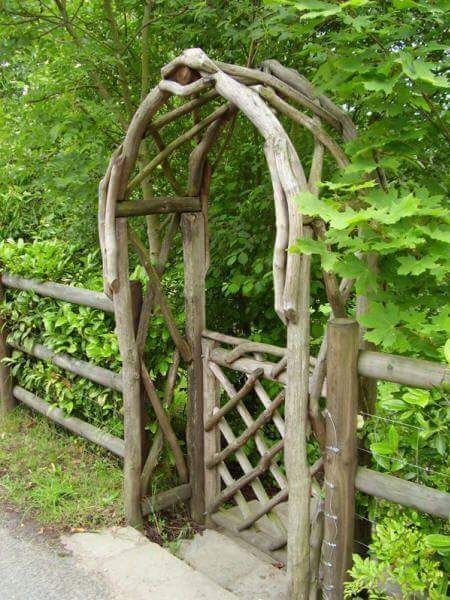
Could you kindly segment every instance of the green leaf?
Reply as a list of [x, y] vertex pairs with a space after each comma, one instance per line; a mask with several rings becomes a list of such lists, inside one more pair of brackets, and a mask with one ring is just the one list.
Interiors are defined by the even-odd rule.
[[427, 545], [432, 549], [437, 551], [444, 556], [450, 556], [450, 536], [441, 534], [428, 534], [425, 538]]
[[436, 75], [433, 73], [432, 69], [438, 69], [439, 65], [427, 62], [417, 58], [415, 59], [410, 55], [406, 53], [401, 53], [397, 61], [401, 64], [404, 74], [411, 79], [423, 81], [436, 87], [449, 88], [449, 82], [445, 77]]
[[393, 90], [397, 81], [397, 78], [392, 78], [388, 80], [384, 79], [374, 79], [368, 80], [363, 83], [365, 89], [369, 91], [382, 92], [386, 95], [390, 95]]
[[415, 406], [419, 406], [423, 408], [429, 404], [431, 397], [429, 392], [425, 390], [414, 389], [407, 392], [402, 395], [402, 399], [407, 403]]
[[385, 410], [390, 411], [396, 412], [400, 411], [405, 410], [406, 406], [404, 402], [402, 400], [395, 398], [390, 398], [392, 399], [387, 399], [382, 401], [380, 404]]
[[448, 363], [450, 364], [450, 339], [447, 339], [447, 340], [444, 346], [444, 355], [447, 362]]
[[375, 455], [378, 454], [382, 455], [389, 456], [392, 454], [392, 448], [389, 442], [378, 442], [370, 445], [370, 449]]
[[394, 425], [391, 425], [389, 429], [388, 434], [389, 444], [392, 449], [392, 452], [394, 452], [398, 449], [399, 439], [398, 433]]

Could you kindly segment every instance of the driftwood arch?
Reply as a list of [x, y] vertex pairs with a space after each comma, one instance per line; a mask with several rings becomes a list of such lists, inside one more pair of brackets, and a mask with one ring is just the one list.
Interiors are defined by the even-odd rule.
[[[357, 134], [350, 118], [326, 96], [316, 95], [310, 83], [297, 72], [270, 59], [258, 70], [212, 61], [201, 49], [189, 49], [162, 69], [162, 80], [144, 99], [132, 119], [122, 145], [115, 151], [99, 187], [99, 235], [102, 254], [105, 293], [113, 299], [122, 362], [125, 432], [125, 509], [128, 522], [139, 527], [142, 521], [142, 506], [148, 512], [153, 500], [143, 500], [164, 439], [172, 448], [181, 485], [166, 497], [190, 500], [192, 518], [211, 524], [218, 509], [232, 498], [242, 511], [236, 528], [241, 532], [268, 519], [275, 532], [268, 549], [274, 551], [287, 543], [287, 560], [290, 598], [316, 597], [323, 520], [317, 472], [324, 466], [322, 458], [313, 466], [308, 465], [306, 447], [310, 423], [326, 461], [333, 449], [326, 445], [324, 417], [318, 408], [325, 377], [326, 339], [315, 359], [309, 352], [310, 256], [288, 253], [288, 248], [301, 237], [324, 236], [325, 224], [300, 213], [294, 200], [301, 191], [317, 191], [327, 150], [341, 169], [349, 163], [346, 156], [333, 134], [347, 142]], [[240, 109], [264, 137], [264, 150], [272, 181], [276, 220], [276, 237], [273, 262], [275, 310], [288, 329], [286, 349], [242, 340], [206, 330], [204, 284], [208, 264], [207, 215], [211, 174], [207, 158], [223, 127]], [[187, 439], [187, 464], [143, 360], [143, 349], [151, 312], [157, 304], [164, 317], [174, 343], [174, 362], [168, 374], [165, 403], [170, 404], [180, 357], [187, 364], [189, 380]], [[182, 230], [185, 269], [186, 335], [182, 335], [177, 328], [160, 283], [172, 239], [179, 226]], [[147, 250], [127, 222], [128, 216], [172, 213], [156, 264], [151, 263]], [[128, 243], [134, 247], [151, 281], [142, 303], [137, 328], [133, 318], [133, 299], [129, 284]], [[315, 139], [310, 171], [307, 176], [296, 150], [276, 114], [282, 114], [304, 127]], [[129, 199], [132, 193], [160, 165], [177, 195], [169, 198], [146, 197], [140, 200]], [[142, 458], [142, 428], [141, 387], [145, 390], [161, 426], [147, 457]], [[338, 281], [332, 273], [324, 272], [324, 283], [334, 317], [346, 317], [345, 303], [351, 291], [352, 281]], [[192, 139], [198, 142], [190, 154], [187, 190], [183, 190], [172, 173], [168, 159], [175, 150]], [[160, 134], [162, 127], [192, 112], [195, 124], [176, 140], [165, 145]], [[253, 436], [262, 459], [255, 468], [242, 454], [242, 447]], [[255, 420], [242, 402], [248, 393], [256, 393], [265, 409]], [[244, 421], [245, 429], [236, 437], [228, 426], [224, 416], [236, 409]], [[152, 137], [160, 152], [145, 164], [139, 152], [148, 135]], [[243, 389], [236, 391], [222, 369], [233, 369], [248, 374]], [[268, 448], [261, 427], [273, 421], [280, 439]], [[270, 471], [280, 490], [270, 499], [260, 478]], [[274, 400], [268, 396], [260, 380], [277, 381], [283, 388]], [[235, 480], [226, 466], [226, 458], [235, 455], [244, 474]], [[156, 117], [172, 95], [187, 98], [185, 103]], [[201, 119], [198, 109], [221, 97], [226, 102]], [[274, 509], [289, 496], [287, 526]], [[241, 492], [250, 485], [257, 499], [257, 506], [249, 506]], [[284, 451], [287, 479], [275, 460]], [[219, 388], [225, 390], [229, 400], [221, 403]], [[275, 363], [268, 362], [263, 356], [277, 357]], [[228, 445], [222, 448], [219, 431]], [[284, 403], [284, 419], [279, 410]]]

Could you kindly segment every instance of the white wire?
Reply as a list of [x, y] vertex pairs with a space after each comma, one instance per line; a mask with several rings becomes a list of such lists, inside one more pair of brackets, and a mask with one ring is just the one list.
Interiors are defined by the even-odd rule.
[[401, 421], [400, 420], [392, 419], [373, 414], [360, 411], [360, 414], [371, 418], [375, 418], [381, 420], [395, 424], [398, 424], [404, 427], [406, 427], [420, 431], [425, 431], [425, 428], [408, 424]]
[[379, 456], [388, 460], [402, 463], [403, 466], [409, 466], [423, 471], [427, 473], [432, 473], [437, 474], [448, 479], [450, 478], [450, 475], [439, 471], [437, 471], [428, 467], [423, 467], [417, 464], [410, 463], [401, 458], [390, 457], [364, 448], [358, 447], [358, 450], [365, 452], [374, 456]]
[[[321, 561], [323, 566], [329, 569], [333, 566], [334, 553], [337, 546], [336, 542], [338, 535], [338, 518], [333, 511], [333, 501], [335, 485], [325, 479], [324, 484], [330, 491], [330, 493], [325, 495], [330, 497], [327, 503], [329, 512], [324, 512], [325, 519], [326, 518], [333, 521], [335, 529], [334, 537], [328, 540], [323, 539], [323, 544], [328, 550], [327, 555], [328, 559], [325, 560], [324, 553], [323, 551]], [[340, 450], [337, 446], [337, 431], [331, 414], [326, 408], [324, 414], [328, 417], [333, 429], [333, 434], [334, 438], [332, 446], [327, 446], [326, 449], [332, 454], [332, 461], [334, 461]], [[329, 596], [328, 592], [331, 592], [335, 586], [322, 583], [323, 600], [328, 600]], [[325, 581], [328, 578], [324, 577]]]

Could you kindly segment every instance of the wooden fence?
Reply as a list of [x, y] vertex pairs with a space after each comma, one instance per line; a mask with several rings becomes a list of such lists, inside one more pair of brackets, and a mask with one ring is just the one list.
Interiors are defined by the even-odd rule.
[[368, 495], [386, 500], [447, 520], [450, 512], [450, 494], [363, 467], [358, 467], [357, 440], [357, 423], [359, 388], [359, 377], [388, 381], [411, 387], [426, 389], [440, 388], [445, 390], [450, 384], [450, 368], [436, 363], [370, 351], [358, 351], [359, 329], [356, 321], [348, 319], [332, 319], [328, 326], [327, 388], [325, 413], [327, 437], [324, 484], [325, 491], [324, 530], [322, 549], [322, 588], [325, 598], [336, 600], [343, 597], [343, 589], [352, 560], [355, 517], [355, 489]]
[[[285, 441], [284, 391], [287, 380], [285, 355], [287, 349], [205, 330], [203, 334], [205, 461], [205, 501], [208, 523], [224, 527], [281, 561], [285, 561], [289, 526], [288, 513], [289, 489], [282, 458]], [[448, 517], [450, 509], [450, 494], [358, 465], [357, 442], [357, 415], [362, 409], [360, 402], [360, 383], [362, 377], [427, 389], [441, 388], [450, 383], [450, 370], [444, 365], [377, 352], [359, 350], [359, 327], [352, 319], [332, 319], [328, 325], [327, 344], [328, 348], [326, 381], [321, 394], [326, 398], [325, 418], [326, 434], [324, 457], [309, 467], [311, 475], [316, 475], [323, 466], [324, 506], [320, 488], [316, 490], [314, 476], [311, 500], [310, 561], [312, 574], [317, 581], [311, 581], [310, 590], [321, 586], [324, 597], [334, 599], [343, 598], [343, 587], [354, 550], [355, 497], [357, 491], [444, 519]], [[233, 372], [244, 376], [244, 383], [239, 390], [232, 384]], [[258, 455], [256, 459], [248, 454], [250, 439]], [[310, 358], [310, 374], [317, 363], [317, 359]], [[275, 382], [279, 387], [263, 386], [264, 382]]]
[[[275, 557], [288, 541], [287, 514], [288, 484], [281, 458], [284, 447], [285, 427], [283, 408], [286, 379], [286, 349], [205, 330], [202, 334], [202, 366], [197, 368], [203, 375], [201, 397], [195, 405], [202, 405], [204, 436], [204, 499], [208, 524], [227, 527]], [[311, 503], [311, 534], [310, 551], [312, 570], [321, 573], [321, 586], [325, 598], [341, 598], [353, 550], [356, 491], [418, 510], [433, 516], [447, 519], [450, 509], [450, 494], [357, 465], [357, 417], [359, 410], [359, 385], [361, 377], [389, 381], [408, 386], [426, 389], [440, 388], [450, 385], [450, 372], [447, 367], [436, 363], [359, 349], [359, 327], [352, 319], [333, 319], [327, 327], [327, 375], [322, 394], [326, 399], [325, 419], [326, 441], [323, 458], [309, 468], [312, 475], [324, 469], [325, 504], [321, 509], [320, 493], [313, 493]], [[7, 363], [0, 362], [0, 392], [2, 413], [8, 412], [18, 400], [72, 432], [105, 448], [117, 456], [124, 458], [125, 442], [77, 418], [67, 416], [28, 390], [13, 384]], [[12, 349], [42, 360], [115, 391], [123, 392], [122, 375], [50, 349], [38, 343], [29, 349], [7, 339], [7, 324], [0, 320], [0, 360], [9, 356]], [[4, 273], [0, 279], [0, 302], [6, 288], [32, 291], [39, 295], [111, 312], [114, 305], [105, 294], [50, 282], [42, 283]], [[151, 498], [142, 498], [141, 508], [144, 515], [192, 497], [192, 481]], [[256, 467], [251, 464], [243, 449], [252, 438], [260, 458]], [[246, 381], [239, 391], [226, 374], [227, 369], [245, 375]], [[275, 436], [269, 448], [261, 429], [271, 423]], [[234, 412], [243, 424], [237, 434], [227, 421]], [[272, 396], [268, 395], [263, 380], [276, 383]], [[238, 477], [232, 471], [232, 462], [238, 464], [242, 474]], [[222, 509], [233, 500], [237, 509]], [[252, 501], [245, 496], [244, 490], [251, 490]], [[253, 404], [246, 405], [246, 398], [252, 396]], [[310, 361], [311, 371], [317, 360], [312, 357]], [[140, 295], [133, 283], [132, 295]], [[254, 398], [258, 398], [260, 409], [255, 408]], [[322, 522], [316, 518], [322, 511]], [[266, 476], [270, 476], [270, 490]]]
[[[83, 437], [105, 448], [122, 459], [124, 455], [124, 441], [78, 418], [65, 416], [60, 409], [55, 408], [31, 392], [18, 385], [13, 385], [8, 366], [2, 362], [0, 375], [1, 413], [6, 413], [19, 401], [74, 433]], [[122, 379], [120, 374], [72, 357], [64, 353], [57, 353], [38, 342], [31, 347], [24, 347], [8, 339], [7, 324], [0, 320], [0, 360], [9, 357], [11, 350], [16, 350], [40, 360], [53, 363], [55, 366], [115, 391], [122, 392]], [[3, 273], [0, 278], [0, 299], [3, 300], [5, 288], [30, 291], [42, 296], [114, 313], [113, 303], [105, 294], [90, 290], [49, 282], [42, 283], [37, 281]]]

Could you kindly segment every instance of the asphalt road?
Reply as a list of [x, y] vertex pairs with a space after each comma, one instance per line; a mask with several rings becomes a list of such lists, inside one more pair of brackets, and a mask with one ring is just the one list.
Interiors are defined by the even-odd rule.
[[31, 525], [22, 525], [17, 516], [0, 512], [0, 600], [113, 600], [114, 596], [100, 576], [84, 570], [63, 549], [58, 543], [47, 540]]

